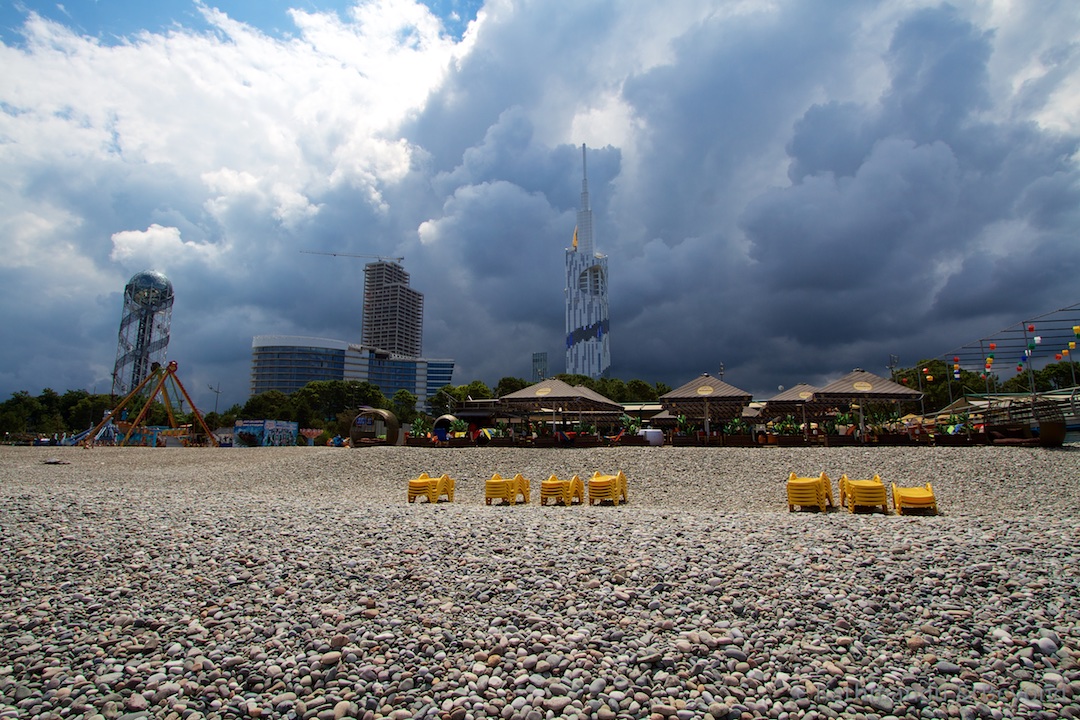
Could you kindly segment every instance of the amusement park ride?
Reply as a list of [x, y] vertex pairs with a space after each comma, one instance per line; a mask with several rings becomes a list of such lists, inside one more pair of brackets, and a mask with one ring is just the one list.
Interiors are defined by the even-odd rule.
[[[191, 408], [195, 420], [206, 436], [208, 442], [214, 446], [218, 446], [217, 440], [176, 374], [177, 364], [174, 360], [163, 366], [159, 363], [153, 363], [150, 373], [96, 426], [85, 437], [84, 444], [89, 446], [111, 422], [125, 435], [116, 443], [122, 446], [130, 443], [133, 438], [145, 438], [152, 434], [155, 439], [159, 436], [173, 436], [178, 437], [191, 436], [191, 426], [182, 426], [177, 422], [174, 411], [174, 400], [179, 404], [185, 398]], [[151, 431], [142, 424], [154, 401], [160, 395], [169, 419], [169, 428]], [[117, 419], [128, 404], [148, 386], [152, 386], [149, 396], [135, 419], [130, 422]]]

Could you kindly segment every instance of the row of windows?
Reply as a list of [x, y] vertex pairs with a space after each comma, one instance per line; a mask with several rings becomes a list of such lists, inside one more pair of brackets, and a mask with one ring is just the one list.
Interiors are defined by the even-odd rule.
[[321, 348], [315, 347], [285, 346], [262, 346], [253, 348], [253, 353], [257, 356], [280, 354], [280, 356], [306, 356], [310, 355], [331, 356], [339, 356], [344, 357], [346, 351], [342, 349]]
[[253, 372], [257, 373], [262, 371], [274, 369], [286, 369], [291, 368], [330, 371], [336, 372], [341, 375], [344, 370], [344, 363], [330, 362], [325, 362], [317, 360], [282, 360], [269, 362], [257, 360], [252, 365]]
[[372, 365], [369, 367], [368, 374], [372, 376], [394, 376], [401, 377], [405, 376], [414, 377], [416, 374], [416, 367], [397, 368], [392, 366]]
[[346, 379], [347, 371], [352, 377], [347, 379], [362, 379], [375, 385], [389, 398], [401, 388], [415, 394], [418, 380], [428, 388], [427, 396], [435, 394], [439, 389], [452, 381], [454, 361], [435, 362], [388, 360], [367, 357], [365, 362], [358, 363], [350, 357], [347, 364], [344, 351], [294, 352], [295, 348], [273, 348], [274, 352], [260, 352], [258, 348], [253, 350], [251, 386], [252, 395], [276, 389], [288, 393], [298, 390], [311, 381]]
[[280, 380], [305, 379], [308, 381], [323, 380], [342, 380], [344, 377], [342, 373], [336, 372], [313, 372], [308, 370], [283, 368], [259, 369], [253, 373], [254, 379], [258, 380], [282, 379]]

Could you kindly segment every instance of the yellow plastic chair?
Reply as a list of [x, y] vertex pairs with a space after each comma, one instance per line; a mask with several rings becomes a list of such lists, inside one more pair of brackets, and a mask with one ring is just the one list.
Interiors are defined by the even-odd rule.
[[786, 487], [789, 507], [789, 512], [794, 512], [796, 505], [803, 508], [816, 507], [823, 512], [834, 505], [831, 481], [823, 471], [818, 477], [799, 477], [793, 471], [789, 476]]
[[503, 501], [503, 504], [516, 505], [519, 494], [523, 503], [528, 504], [530, 496], [530, 482], [519, 473], [512, 478], [505, 478], [496, 473], [485, 484], [485, 503], [490, 506], [493, 500], [497, 499]]
[[871, 479], [849, 479], [845, 473], [839, 480], [841, 504], [846, 506], [850, 512], [855, 512], [855, 507], [881, 507], [884, 514], [888, 514], [887, 492], [879, 476], [875, 474]]
[[901, 488], [892, 482], [892, 491], [894, 510], [900, 515], [909, 514], [914, 510], [925, 510], [932, 514], [937, 514], [938, 510], [935, 496], [929, 482], [922, 487]]
[[454, 480], [445, 474], [438, 478], [432, 478], [425, 471], [417, 478], [409, 481], [407, 496], [408, 502], [412, 503], [419, 497], [427, 497], [429, 503], [437, 502], [439, 497], [445, 495], [448, 502], [452, 502], [454, 495]]
[[826, 473], [822, 472], [820, 477], [825, 491], [826, 500], [828, 507], [835, 507], [836, 503], [835, 502], [831, 480]]
[[627, 503], [628, 497], [627, 480], [623, 472], [619, 471], [616, 475], [607, 475], [597, 472], [589, 479], [588, 487], [589, 505], [609, 499], [616, 507], [621, 500]]
[[561, 503], [567, 506], [571, 505], [575, 497], [579, 505], [584, 502], [584, 484], [580, 477], [576, 475], [569, 479], [560, 479], [553, 475], [541, 482], [540, 499], [541, 505], [545, 505], [549, 498], [555, 503]]

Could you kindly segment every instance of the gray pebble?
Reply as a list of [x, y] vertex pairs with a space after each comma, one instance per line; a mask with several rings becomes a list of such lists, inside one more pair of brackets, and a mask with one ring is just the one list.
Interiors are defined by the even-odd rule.
[[[1080, 453], [1021, 448], [643, 448], [552, 450], [415, 448], [216, 450], [97, 449], [72, 455], [71, 474], [38, 463], [33, 448], [0, 448], [0, 562], [5, 612], [0, 617], [0, 718], [66, 715], [85, 718], [168, 717], [426, 718], [674, 718], [1011, 717], [1019, 710], [1034, 717], [1074, 717], [1079, 690], [1080, 580], [1071, 572], [1080, 525]], [[937, 517], [788, 513], [782, 490], [787, 473], [823, 471], [916, 485], [931, 478], [945, 514]], [[628, 474], [631, 504], [541, 509], [535, 501], [539, 478], [617, 469]], [[485, 506], [482, 481], [495, 470], [535, 477], [533, 503], [511, 507]], [[408, 505], [404, 483], [421, 472], [446, 472], [457, 479], [454, 502]], [[1056, 477], [1054, 493], [1015, 492]]]

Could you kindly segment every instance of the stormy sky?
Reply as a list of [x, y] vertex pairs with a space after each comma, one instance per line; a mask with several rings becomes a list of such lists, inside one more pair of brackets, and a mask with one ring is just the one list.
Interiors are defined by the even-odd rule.
[[456, 360], [455, 384], [529, 376], [533, 352], [547, 351], [551, 373], [564, 371], [564, 249], [571, 244], [581, 187], [581, 144], [586, 143], [596, 248], [609, 256], [612, 376], [678, 385], [724, 364], [726, 380], [762, 399], [798, 383], [823, 384], [859, 366], [883, 375], [890, 353], [908, 367], [1015, 322], [1080, 301], [1080, 18], [1074, 2], [793, 0], [643, 2], [514, 0], [188, 2], [0, 3], [0, 398], [19, 390], [110, 390], [125, 283], [135, 272], [153, 268], [168, 274], [176, 290], [169, 355], [201, 408], [212, 408], [219, 384], [222, 408], [248, 398], [252, 335], [307, 335], [359, 342], [363, 259], [301, 253], [307, 251], [398, 257], [425, 298], [424, 356]]

